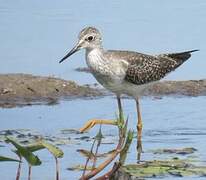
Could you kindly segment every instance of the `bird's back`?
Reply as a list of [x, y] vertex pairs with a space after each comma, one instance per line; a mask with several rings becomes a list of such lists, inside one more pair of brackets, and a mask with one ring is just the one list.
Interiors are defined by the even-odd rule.
[[128, 51], [120, 51], [110, 50], [106, 52], [106, 57], [110, 59], [123, 60], [127, 62], [128, 63], [128, 67], [125, 76], [125, 80], [134, 84], [140, 85], [143, 84], [149, 83], [155, 81], [157, 81], [164, 77], [169, 73], [173, 71], [191, 57], [191, 53], [197, 51], [197, 50], [188, 51], [177, 53], [162, 54], [155, 56], [148, 55], [136, 52]]

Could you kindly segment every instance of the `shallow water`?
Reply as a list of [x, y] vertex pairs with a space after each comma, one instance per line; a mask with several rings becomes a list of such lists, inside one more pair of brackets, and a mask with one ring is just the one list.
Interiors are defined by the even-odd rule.
[[[0, 0], [0, 50], [0, 73], [28, 73], [40, 75], [49, 75], [74, 80], [82, 84], [97, 82], [90, 74], [75, 72], [74, 67], [85, 66], [84, 53], [80, 52], [71, 57], [69, 61], [59, 66], [58, 62], [75, 43], [78, 32], [87, 25], [97, 26], [103, 33], [104, 39], [104, 46], [109, 49], [128, 49], [148, 53], [172, 52], [193, 49], [201, 49], [193, 57], [175, 72], [168, 76], [167, 79], [201, 79], [206, 77], [205, 67], [206, 63], [205, 59], [206, 53], [205, 41], [206, 21], [206, 0], [176, 1], [169, 1], [157, 0], [153, 2], [149, 1], [131, 1], [127, 3], [123, 1], [85, 1], [81, 0], [73, 1], [24, 1]], [[86, 161], [76, 152], [76, 148], [90, 148], [92, 143], [84, 140], [80, 141], [75, 139], [77, 135], [73, 134], [62, 134], [60, 130], [70, 128], [79, 128], [90, 118], [115, 118], [116, 104], [114, 97], [106, 97], [101, 99], [87, 100], [63, 101], [54, 106], [33, 106], [9, 109], [0, 109], [1, 124], [0, 130], [11, 129], [29, 129], [45, 136], [53, 136], [71, 138], [73, 143], [61, 146], [65, 153], [64, 157], [61, 161], [61, 179], [76, 179], [82, 173], [64, 170], [68, 167], [77, 164], [82, 164]], [[185, 98], [166, 98], [160, 99], [144, 98], [141, 102], [144, 123], [143, 140], [143, 147], [145, 152], [142, 156], [143, 161], [156, 158], [149, 150], [160, 148], [193, 147], [198, 149], [197, 155], [204, 161], [206, 160], [206, 128], [205, 97]], [[45, 172], [53, 172], [54, 166], [54, 160], [44, 151], [39, 151], [39, 155], [43, 162], [42, 167], [33, 168], [33, 179], [52, 179], [55, 174]], [[125, 115], [129, 115], [129, 127], [135, 130], [136, 123], [135, 104], [133, 100], [125, 99], [124, 103]], [[16, 165], [12, 163], [0, 163], [1, 179], [13, 179], [15, 175]], [[117, 132], [115, 127], [102, 127], [105, 135], [105, 141], [117, 142]], [[135, 162], [135, 140], [128, 156], [127, 162]], [[102, 150], [110, 150], [114, 145], [102, 145]], [[24, 162], [23, 180], [27, 178], [27, 168]], [[97, 128], [84, 135], [92, 137], [95, 135]], [[8, 150], [0, 147], [0, 154], [9, 154]]]
[[[61, 162], [61, 175], [62, 179], [67, 179], [67, 177], [71, 177], [75, 180], [81, 174], [76, 171], [67, 171], [66, 168], [79, 164], [84, 164], [85, 160], [76, 151], [76, 149], [87, 148], [85, 149], [90, 149], [92, 141], [82, 140], [75, 139], [82, 136], [94, 137], [98, 129], [98, 126], [89, 132], [83, 135], [77, 135], [60, 131], [69, 128], [73, 128], [77, 129], [82, 126], [85, 121], [89, 118], [114, 118], [115, 116], [114, 110], [116, 109], [115, 99], [112, 96], [100, 99], [91, 100], [65, 101], [55, 106], [36, 106], [11, 109], [1, 109], [0, 111], [2, 122], [1, 129], [32, 129], [36, 134], [40, 134], [51, 137], [53, 136], [65, 138], [70, 138], [69, 144], [59, 146], [64, 150], [65, 155]], [[142, 160], [149, 160], [157, 158], [165, 158], [165, 155], [155, 155], [149, 151], [152, 150], [162, 148], [174, 148], [193, 147], [199, 150], [194, 154], [199, 157], [202, 162], [206, 162], [206, 146], [205, 142], [206, 134], [206, 125], [205, 121], [206, 117], [204, 103], [205, 105], [206, 97], [186, 98], [168, 98], [158, 99], [143, 98], [141, 102], [144, 126], [143, 135], [143, 146], [144, 152], [142, 155]], [[33, 179], [40, 179], [39, 174], [45, 173], [45, 168], [51, 170], [54, 168], [54, 159], [44, 151], [40, 151], [39, 156], [43, 162], [43, 166], [34, 168]], [[125, 115], [129, 115], [129, 128], [134, 129], [136, 122], [134, 100], [125, 99], [124, 101]], [[105, 136], [104, 142], [117, 143], [117, 131], [115, 127], [107, 126], [103, 126], [102, 129]], [[129, 153], [127, 161], [128, 163], [132, 163], [136, 162], [135, 143], [137, 142], [134, 140]], [[10, 172], [15, 172], [16, 166], [10, 163], [7, 164], [0, 164], [0, 169]], [[106, 145], [101, 145], [101, 151], [103, 152], [112, 149], [116, 144]], [[8, 173], [4, 173], [4, 179], [9, 179], [15, 176], [14, 174]], [[1, 148], [2, 154], [8, 153], [5, 148]], [[54, 174], [48, 174], [48, 179], [52, 178]], [[25, 169], [23, 173], [27, 173]], [[23, 175], [26, 179], [26, 174]]]

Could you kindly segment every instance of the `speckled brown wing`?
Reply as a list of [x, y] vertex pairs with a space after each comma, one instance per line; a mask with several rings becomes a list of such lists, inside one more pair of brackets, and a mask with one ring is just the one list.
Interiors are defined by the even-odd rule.
[[138, 59], [135, 59], [131, 61], [126, 73], [125, 80], [138, 85], [144, 84], [162, 79], [164, 77], [170, 72], [174, 70], [178, 67], [188, 59], [190, 58], [192, 52], [197, 51], [195, 50], [191, 51], [189, 51], [185, 52], [168, 54], [163, 54], [156, 56], [143, 55], [138, 57]]

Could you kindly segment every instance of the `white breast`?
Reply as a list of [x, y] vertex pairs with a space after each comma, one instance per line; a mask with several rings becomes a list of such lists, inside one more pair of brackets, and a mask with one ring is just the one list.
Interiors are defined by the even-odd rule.
[[86, 58], [87, 64], [91, 69], [94, 72], [102, 74], [102, 75], [111, 76], [112, 79], [117, 79], [122, 78], [120, 79], [124, 78], [126, 70], [124, 69], [128, 67], [125, 66], [125, 62], [121, 61], [122, 60], [117, 60], [107, 59], [103, 56], [103, 52], [101, 50], [97, 49], [92, 49], [94, 50], [88, 51], [86, 53]]
[[102, 72], [104, 68], [102, 68], [106, 66], [106, 65], [103, 60], [101, 52], [97, 49], [94, 49], [90, 51], [88, 49], [86, 52], [86, 61], [89, 68], [92, 68], [90, 69], [94, 72]]
[[124, 92], [124, 80], [128, 63], [122, 60], [118, 59], [106, 59], [106, 58], [101, 50], [97, 49], [92, 49], [94, 50], [88, 51], [86, 53], [86, 61], [88, 66], [92, 71], [92, 73], [98, 82], [104, 86], [105, 88], [110, 90], [115, 93], [122, 94], [120, 93]]

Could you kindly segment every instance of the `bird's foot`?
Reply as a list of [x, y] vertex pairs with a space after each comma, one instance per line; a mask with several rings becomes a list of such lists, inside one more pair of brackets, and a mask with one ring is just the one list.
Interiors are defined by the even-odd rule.
[[89, 130], [94, 126], [97, 124], [104, 124], [113, 125], [117, 125], [117, 122], [115, 120], [111, 120], [97, 119], [92, 119], [88, 121], [87, 121], [85, 125], [81, 128], [79, 130], [80, 133], [82, 133]]

